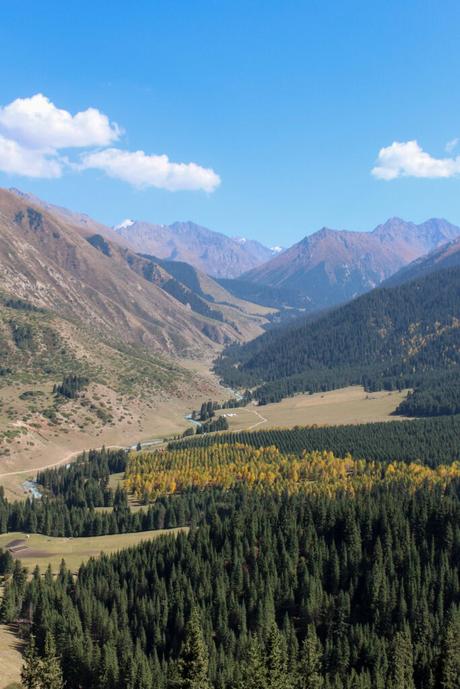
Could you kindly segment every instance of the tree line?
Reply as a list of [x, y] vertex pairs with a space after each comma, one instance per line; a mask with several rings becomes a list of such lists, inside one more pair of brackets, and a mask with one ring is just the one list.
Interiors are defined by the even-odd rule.
[[446, 375], [426, 380], [412, 392], [398, 406], [397, 413], [408, 416], [417, 417], [428, 417], [460, 414], [460, 381], [457, 376]]
[[190, 447], [209, 447], [213, 445], [238, 443], [259, 448], [263, 447], [274, 446], [284, 453], [297, 453], [327, 450], [341, 457], [350, 454], [356, 458], [365, 458], [369, 460], [390, 461], [397, 459], [401, 461], [419, 461], [430, 466], [448, 463], [460, 459], [460, 415], [455, 416], [405, 421], [398, 421], [336, 426], [309, 426], [290, 429], [273, 429], [222, 433], [211, 437], [203, 436], [170, 442], [167, 449], [176, 449]]
[[[102, 449], [84, 453], [72, 464], [43, 471], [38, 474], [37, 481], [43, 492], [43, 498], [9, 502], [5, 496], [3, 487], [0, 487], [0, 533], [19, 531], [64, 537], [94, 536], [172, 528], [193, 523], [204, 508], [197, 495], [196, 500], [182, 496], [175, 496], [173, 500], [165, 494], [144, 509], [133, 512], [129, 506], [126, 490], [119, 485], [114, 491], [108, 486], [110, 474], [123, 471], [128, 458], [124, 450], [110, 450]], [[106, 511], [99, 511], [100, 507], [111, 507]]]

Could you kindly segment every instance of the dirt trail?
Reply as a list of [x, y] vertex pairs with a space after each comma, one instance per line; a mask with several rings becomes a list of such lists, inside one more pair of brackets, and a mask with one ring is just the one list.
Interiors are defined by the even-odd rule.
[[248, 409], [246, 406], [245, 411], [246, 411], [257, 416], [260, 420], [255, 423], [251, 425], [246, 425], [236, 428], [231, 428], [229, 432], [235, 432], [248, 431], [252, 430], [261, 425], [269, 421], [257, 411], [253, 409]]
[[[98, 448], [93, 447], [86, 449], [82, 449], [68, 452], [62, 457], [58, 461], [31, 469], [25, 469], [3, 473], [0, 473], [0, 479], [13, 476], [36, 474], [41, 471], [59, 466], [68, 463], [74, 458], [86, 451], [90, 449], [102, 449], [102, 446]], [[237, 430], [252, 430], [268, 421], [268, 420], [257, 411], [253, 409], [248, 409], [248, 411], [258, 417], [259, 421], [251, 425]], [[136, 446], [134, 445], [104, 445], [108, 449], [129, 449]], [[158, 446], [162, 444], [162, 442], [157, 440], [143, 442], [142, 445], [148, 446], [153, 445]]]
[[[0, 479], [11, 476], [30, 474], [35, 473], [61, 465], [65, 463], [69, 463], [71, 459], [85, 452], [85, 450], [80, 450], [69, 452], [62, 458], [56, 462], [42, 466], [29, 469], [14, 471], [0, 474]], [[122, 446], [118, 445], [107, 445], [106, 448], [109, 449], [126, 449]], [[92, 449], [102, 449], [102, 445], [100, 448], [89, 448]]]
[[248, 430], [252, 430], [257, 427], [264, 423], [267, 423], [268, 420], [255, 410], [247, 410], [250, 411], [258, 417], [259, 417], [260, 421], [256, 422], [255, 424], [251, 425], [246, 429]]

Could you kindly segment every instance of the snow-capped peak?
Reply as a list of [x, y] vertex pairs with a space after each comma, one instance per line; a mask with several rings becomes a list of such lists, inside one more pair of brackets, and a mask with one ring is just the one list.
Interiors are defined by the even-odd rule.
[[283, 250], [283, 248], [279, 246], [272, 246], [270, 250], [275, 254], [281, 253]]
[[238, 243], [242, 245], [244, 245], [247, 241], [248, 240], [244, 237], [236, 237], [235, 240]]
[[134, 221], [128, 218], [124, 220], [119, 224], [114, 227], [115, 230], [121, 229], [125, 229], [133, 225], [134, 223]]

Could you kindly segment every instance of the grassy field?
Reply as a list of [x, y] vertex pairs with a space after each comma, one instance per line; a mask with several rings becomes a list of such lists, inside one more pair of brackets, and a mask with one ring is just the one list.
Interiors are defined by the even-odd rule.
[[[182, 432], [189, 425], [184, 416], [193, 408], [209, 397], [213, 399], [224, 399], [228, 394], [220, 388], [211, 374], [205, 376], [205, 365], [199, 370], [193, 369], [192, 362], [186, 362], [191, 370], [195, 370], [196, 384], [183, 389], [174, 396], [160, 397], [153, 402], [125, 396], [118, 397], [114, 392], [102, 386], [93, 386], [98, 398], [97, 403], [117, 412], [113, 423], [104, 425], [88, 423], [83, 429], [78, 425], [79, 415], [69, 417], [64, 424], [54, 425], [41, 420], [26, 421], [32, 402], [20, 399], [24, 392], [44, 392], [40, 399], [51, 399], [51, 388], [30, 385], [13, 388], [0, 388], [0, 481], [9, 499], [25, 499], [24, 480], [35, 477], [37, 470], [59, 463], [67, 463], [81, 451], [102, 446], [128, 446], [143, 441], [162, 438]], [[72, 407], [71, 403], [63, 406], [62, 410]]]
[[407, 391], [383, 391], [368, 393], [360, 386], [352, 386], [338, 390], [310, 395], [304, 394], [285, 399], [278, 403], [257, 407], [253, 405], [224, 411], [231, 430], [250, 430], [258, 428], [283, 427], [292, 427], [298, 425], [335, 425], [397, 420], [403, 417], [390, 416], [399, 404], [407, 395]]
[[76, 572], [81, 564], [93, 556], [97, 556], [102, 553], [112, 553], [124, 548], [136, 545], [141, 542], [167, 534], [175, 534], [186, 529], [173, 529], [82, 538], [71, 538], [51, 537], [39, 534], [32, 534], [28, 540], [27, 535], [18, 531], [0, 535], [0, 548], [4, 548], [13, 541], [24, 541], [24, 548], [14, 553], [14, 557], [21, 560], [23, 564], [31, 570], [38, 564], [42, 572], [50, 565], [54, 574], [58, 571], [63, 558], [71, 571]]
[[21, 653], [22, 645], [21, 641], [16, 637], [12, 629], [5, 625], [0, 625], [0, 689], [15, 689], [21, 685], [18, 683], [20, 679], [20, 671], [22, 664], [22, 657]]

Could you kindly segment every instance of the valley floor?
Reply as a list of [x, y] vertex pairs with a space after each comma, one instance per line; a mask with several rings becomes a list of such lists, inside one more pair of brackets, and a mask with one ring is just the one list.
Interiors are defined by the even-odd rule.
[[399, 420], [404, 417], [391, 415], [399, 404], [407, 395], [407, 391], [383, 391], [368, 393], [360, 386], [351, 386], [342, 389], [310, 395], [303, 394], [284, 399], [280, 402], [259, 407], [255, 405], [218, 412], [225, 415], [229, 424], [230, 430], [249, 430], [276, 427], [287, 427], [313, 425], [336, 425]]
[[[133, 445], [140, 441], [161, 440], [166, 437], [181, 433], [190, 423], [184, 418], [196, 401], [197, 405], [209, 397], [220, 400], [226, 399], [231, 396], [231, 392], [222, 388], [208, 371], [208, 386], [204, 386], [194, 395], [190, 393], [182, 399], [171, 399], [159, 402], [156, 408], [138, 403], [138, 414], [133, 418], [128, 418], [122, 423], [82, 431], [77, 428], [35, 433], [33, 447], [19, 440], [11, 443], [11, 454], [0, 459], [0, 483], [4, 488], [7, 497], [11, 499], [24, 498], [27, 494], [23, 482], [34, 478], [38, 470], [69, 462], [82, 451], [103, 446], [124, 447]], [[343, 389], [310, 395], [304, 394], [285, 399], [279, 403], [258, 407], [254, 405], [221, 411], [226, 417], [231, 430], [250, 430], [274, 427], [292, 427], [298, 425], [335, 425], [397, 420], [403, 418], [391, 415], [408, 391], [379, 392], [367, 393], [361, 386], [351, 386]], [[203, 366], [198, 372], [205, 379], [206, 371]]]
[[[35, 478], [38, 469], [66, 463], [82, 451], [104, 445], [119, 447], [131, 446], [140, 441], [162, 441], [165, 437], [180, 433], [190, 424], [185, 415], [207, 398], [222, 401], [232, 396], [232, 391], [222, 388], [204, 364], [196, 366], [196, 362], [189, 362], [189, 368], [193, 368], [204, 384], [194, 391], [188, 390], [182, 399], [159, 400], [155, 408], [140, 402], [137, 415], [128, 418], [122, 423], [82, 431], [76, 428], [65, 431], [61, 428], [50, 434], [37, 433], [32, 447], [12, 441], [10, 454], [0, 459], [0, 484], [5, 487], [7, 498], [25, 498], [24, 480]], [[285, 399], [279, 403], [258, 407], [252, 404], [242, 408], [230, 409], [217, 412], [226, 415], [231, 430], [246, 430], [303, 425], [334, 425], [397, 420], [392, 414], [408, 391], [367, 393], [361, 386], [352, 386], [334, 391], [309, 395], [304, 394]], [[139, 543], [144, 540], [176, 532], [181, 529], [165, 530], [81, 538], [55, 538], [38, 534], [8, 533], [0, 536], [0, 548], [10, 547], [14, 557], [21, 559], [31, 572], [37, 564], [43, 572], [49, 563], [56, 574], [62, 558], [74, 573], [81, 563], [102, 552], [111, 553]], [[22, 662], [19, 643], [13, 632], [5, 626], [0, 626], [0, 689], [7, 689], [18, 681]], [[122, 475], [112, 475], [112, 488], [121, 480]]]

